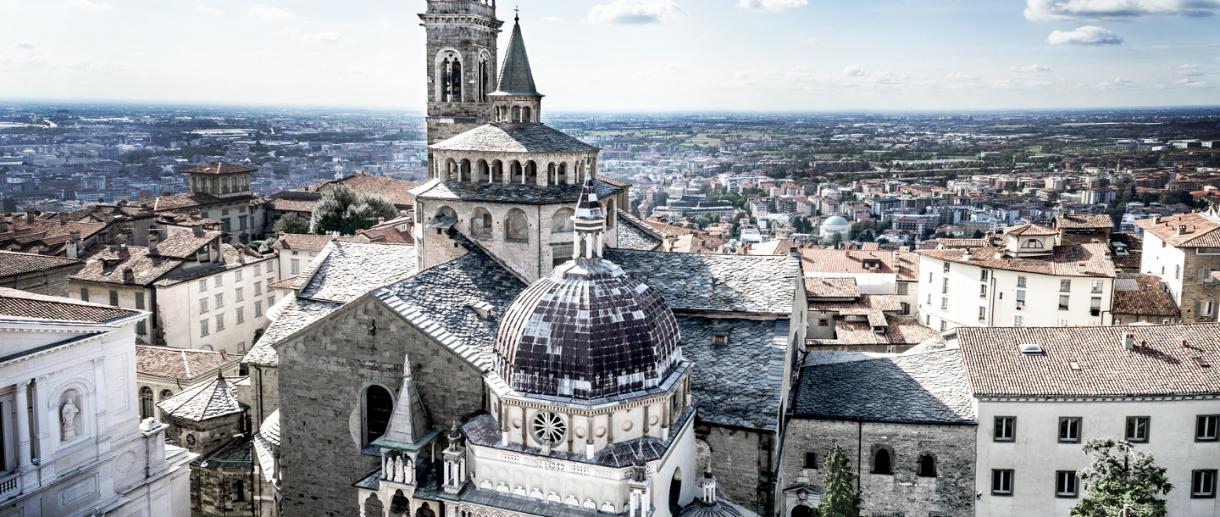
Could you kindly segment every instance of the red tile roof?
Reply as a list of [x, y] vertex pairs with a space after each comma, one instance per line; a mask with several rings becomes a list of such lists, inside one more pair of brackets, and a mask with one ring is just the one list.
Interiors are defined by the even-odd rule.
[[215, 162], [208, 164], [184, 169], [180, 172], [192, 174], [210, 174], [214, 175], [221, 174], [252, 173], [257, 171], [257, 169], [234, 164], [225, 164]]
[[[1082, 327], [961, 327], [955, 330], [975, 396], [1019, 396], [1052, 397], [1105, 396], [1115, 397], [1220, 394], [1220, 324], [1195, 324], [1191, 325], [1149, 325]], [[1021, 344], [1039, 344], [1042, 354], [1024, 354], [1020, 348]], [[1136, 346], [1129, 350], [1124, 347], [1124, 334], [1133, 334]], [[1196, 357], [1212, 366], [1202, 367]]]
[[46, 296], [8, 288], [0, 288], [0, 317], [9, 316], [26, 319], [41, 319], [59, 321], [78, 321], [100, 323], [109, 322], [137, 315], [139, 311], [123, 309], [105, 305], [89, 303], [62, 297]]
[[195, 379], [216, 375], [217, 368], [229, 369], [240, 363], [242, 355], [229, 355], [222, 351], [210, 351], [153, 346], [136, 345], [136, 369], [138, 374], [156, 376], [190, 382]]
[[78, 269], [84, 265], [83, 261], [69, 258], [16, 252], [0, 251], [0, 278], [12, 277], [32, 273], [60, 270]]
[[[1140, 220], [1135, 223], [1146, 232], [1151, 234], [1173, 246], [1189, 248], [1202, 247], [1220, 247], [1220, 223], [1201, 213], [1187, 213], [1153, 219]], [[1186, 233], [1178, 235], [1179, 226], [1185, 226]]]
[[1062, 276], [1099, 277], [1115, 277], [1113, 262], [1108, 258], [1108, 244], [1099, 243], [1055, 246], [1053, 255], [1042, 258], [1013, 258], [1005, 255], [1005, 249], [990, 246], [977, 249], [967, 255], [967, 250], [954, 249], [919, 250], [919, 254], [934, 259], [989, 268]]

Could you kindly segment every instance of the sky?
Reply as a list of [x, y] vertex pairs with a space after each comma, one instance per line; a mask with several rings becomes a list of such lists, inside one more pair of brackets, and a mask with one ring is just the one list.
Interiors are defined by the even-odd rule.
[[[506, 22], [500, 41], [503, 50], [516, 4], [538, 89], [546, 95], [544, 110], [614, 112], [723, 111], [971, 110], [1196, 105], [1220, 105], [1220, 0], [520, 0], [499, 2], [498, 16]], [[276, 106], [360, 107], [420, 111], [425, 103], [424, 33], [417, 16], [426, 0], [0, 0], [0, 98]]]

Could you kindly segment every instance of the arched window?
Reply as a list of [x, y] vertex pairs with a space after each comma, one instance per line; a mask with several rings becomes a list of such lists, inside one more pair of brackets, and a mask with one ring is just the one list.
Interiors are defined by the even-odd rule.
[[515, 208], [509, 212], [505, 222], [505, 239], [509, 241], [520, 242], [528, 242], [528, 221], [524, 212], [521, 209]]
[[568, 172], [569, 168], [566, 163], [560, 163], [557, 168], [556, 179], [556, 184], [569, 184], [570, 180]]
[[504, 175], [503, 162], [499, 160], [494, 160], [491, 164], [491, 173], [492, 177], [491, 182], [494, 183], [504, 183]]
[[429, 503], [425, 503], [415, 512], [415, 517], [436, 517], [436, 513], [431, 509]]
[[433, 219], [434, 222], [451, 221], [456, 221], [457, 217], [456, 212], [450, 206], [443, 206], [438, 209], [436, 214]]
[[531, 160], [526, 162], [524, 170], [524, 184], [536, 185], [538, 181], [537, 166], [535, 161]]
[[930, 454], [924, 454], [919, 457], [917, 472], [917, 475], [921, 477], [937, 477], [936, 468], [936, 459]]
[[409, 514], [410, 510], [410, 500], [405, 496], [401, 490], [396, 490], [390, 502], [389, 513], [390, 517], [401, 517]]
[[455, 60], [452, 64], [450, 77], [451, 91], [451, 97], [450, 102], [463, 102], [462, 91], [462, 86], [463, 78], [461, 60]]
[[153, 390], [149, 387], [145, 386], [139, 389], [140, 409], [140, 415], [141, 419], [153, 417], [154, 400], [153, 399]]
[[523, 167], [521, 163], [515, 160], [510, 162], [509, 179], [509, 183], [516, 184], [521, 184], [524, 180], [524, 176]]
[[1037, 239], [1030, 239], [1023, 242], [1021, 247], [1027, 249], [1041, 249], [1044, 247], [1042, 241]]
[[812, 509], [808, 506], [804, 505], [798, 505], [793, 507], [790, 513], [790, 517], [813, 517]]
[[682, 481], [681, 470], [676, 468], [671, 479], [669, 488], [668, 499], [669, 507], [672, 515], [677, 515], [681, 509]]
[[393, 411], [393, 400], [389, 392], [381, 386], [373, 385], [365, 390], [363, 405], [363, 417], [364, 445], [366, 446], [384, 434]]
[[889, 449], [883, 447], [877, 449], [873, 456], [872, 473], [877, 474], [893, 475], [892, 464], [892, 455]]
[[521, 108], [518, 106], [513, 106], [511, 109], [511, 122], [521, 122]]
[[532, 115], [532, 111], [530, 107], [527, 106], [522, 108], [522, 118], [521, 122], [533, 122]]
[[163, 401], [173, 396], [173, 392], [171, 390], [165, 389], [160, 392], [160, 401]]
[[479, 102], [488, 102], [487, 95], [490, 89], [489, 59], [487, 55], [480, 56], [479, 65], [477, 73], [478, 97]]
[[492, 236], [492, 227], [493, 223], [491, 214], [488, 210], [482, 207], [476, 207], [474, 210], [470, 220], [470, 230], [472, 237], [480, 239], [490, 239]]
[[564, 208], [557, 210], [551, 219], [551, 233], [569, 233], [573, 231], [573, 221], [574, 211], [569, 208]]
[[369, 495], [364, 502], [364, 517], [384, 517], [384, 504], [379, 499], [375, 492], [369, 494]]
[[488, 183], [490, 180], [490, 169], [488, 164], [484, 159], [479, 159], [476, 163], [474, 181], [480, 183]]
[[471, 174], [472, 172], [470, 159], [463, 159], [460, 163], [460, 181], [468, 182], [472, 180]]

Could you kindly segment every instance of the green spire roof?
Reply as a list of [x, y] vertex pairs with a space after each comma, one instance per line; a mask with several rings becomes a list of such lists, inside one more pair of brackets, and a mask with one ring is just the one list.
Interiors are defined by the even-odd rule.
[[519, 18], [515, 18], [515, 22], [499, 79], [498, 90], [492, 94], [518, 96], [543, 96], [537, 92], [527, 54], [521, 33], [519, 22]]

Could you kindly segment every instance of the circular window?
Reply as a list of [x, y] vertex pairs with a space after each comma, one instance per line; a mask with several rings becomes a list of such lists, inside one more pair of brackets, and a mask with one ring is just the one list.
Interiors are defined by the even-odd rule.
[[564, 437], [566, 433], [566, 424], [560, 416], [554, 413], [548, 412], [539, 412], [533, 416], [531, 428], [534, 436], [537, 441], [544, 444], [552, 444], [559, 443]]
[[194, 434], [190, 434], [188, 433], [185, 440], [187, 447], [192, 448], [197, 445], [197, 440]]

